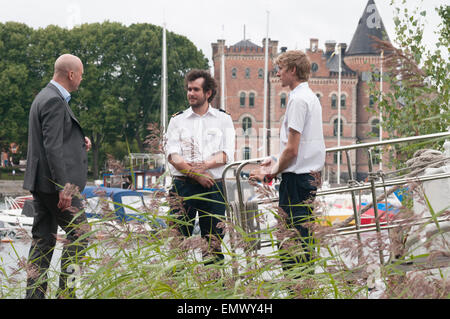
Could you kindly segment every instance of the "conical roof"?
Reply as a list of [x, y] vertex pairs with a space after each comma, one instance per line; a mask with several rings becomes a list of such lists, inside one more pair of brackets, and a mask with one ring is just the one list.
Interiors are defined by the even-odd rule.
[[251, 47], [255, 48], [259, 48], [259, 46], [251, 42], [250, 40], [244, 39], [233, 45], [235, 47], [249, 48]]
[[376, 6], [374, 0], [369, 0], [363, 13], [360, 19], [355, 33], [353, 36], [352, 40], [346, 53], [347, 56], [352, 55], [379, 55], [379, 49], [374, 48], [375, 41], [370, 36], [376, 37], [380, 39], [390, 41], [380, 15]]

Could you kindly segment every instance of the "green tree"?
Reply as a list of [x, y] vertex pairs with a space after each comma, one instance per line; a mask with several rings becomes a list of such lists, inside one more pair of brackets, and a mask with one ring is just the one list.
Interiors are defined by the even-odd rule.
[[71, 52], [79, 57], [83, 61], [84, 67], [83, 81], [78, 92], [74, 93], [71, 104], [83, 127], [86, 135], [90, 137], [92, 144], [92, 168], [94, 179], [98, 177], [100, 162], [102, 156], [101, 152], [102, 146], [111, 143], [123, 136], [123, 127], [126, 121], [126, 111], [122, 106], [117, 91], [117, 77], [121, 70], [119, 63], [124, 45], [122, 38], [126, 30], [124, 26], [118, 23], [106, 22], [102, 23], [86, 24], [72, 30], [69, 45]]
[[[140, 152], [144, 152], [145, 148], [144, 141], [147, 134], [147, 123], [159, 123], [160, 119], [161, 101], [162, 41], [162, 28], [149, 24], [132, 24], [129, 29], [124, 40], [126, 52], [122, 57], [121, 64], [123, 71], [119, 78], [120, 87], [119, 94], [127, 111], [127, 125], [125, 129], [126, 135], [130, 141], [136, 139]], [[208, 68], [208, 63], [202, 52], [197, 49], [191, 41], [185, 37], [167, 31], [168, 104], [169, 112], [173, 113], [186, 107], [186, 101], [184, 87], [184, 76], [191, 68]]]
[[377, 115], [381, 107], [383, 117], [382, 126], [384, 130], [388, 132], [390, 137], [403, 137], [407, 136], [429, 134], [448, 130], [450, 123], [449, 96], [450, 83], [449, 78], [450, 64], [448, 58], [450, 51], [449, 47], [450, 11], [449, 6], [442, 6], [436, 9], [441, 19], [441, 22], [437, 31], [438, 37], [435, 49], [426, 48], [423, 42], [423, 36], [425, 25], [423, 21], [427, 11], [418, 12], [418, 8], [411, 12], [406, 7], [396, 8], [395, 25], [395, 41], [398, 47], [394, 46], [387, 42], [379, 41], [380, 47], [386, 52], [385, 61], [387, 75], [383, 78], [390, 83], [390, 92], [384, 92], [381, 99], [377, 84], [380, 78], [376, 76], [370, 86], [371, 94], [376, 97], [378, 108], [373, 110]]
[[[50, 80], [53, 74], [54, 60], [63, 53], [71, 53], [79, 56], [84, 65], [84, 76], [79, 90], [72, 93], [71, 106], [82, 125], [85, 133], [92, 140], [93, 148], [89, 155], [89, 164], [96, 179], [98, 176], [100, 163], [105, 160], [107, 151], [118, 152], [112, 156], [122, 156], [123, 152], [117, 151], [117, 147], [128, 141], [132, 151], [145, 151], [144, 143], [149, 123], [159, 123], [160, 116], [162, 43], [162, 28], [151, 24], [134, 24], [128, 27], [118, 23], [108, 22], [85, 24], [70, 30], [53, 25], [35, 30], [19, 23], [0, 24], [0, 143], [5, 146], [12, 142], [18, 143], [22, 150], [26, 150], [27, 138], [28, 114], [33, 98]], [[183, 79], [186, 72], [192, 68], [208, 68], [208, 63], [203, 54], [185, 37], [168, 32], [167, 37], [168, 64], [169, 112], [173, 113], [186, 107], [186, 102]]]
[[33, 30], [24, 24], [12, 22], [4, 24], [0, 24], [0, 148], [8, 148], [10, 143], [14, 142], [20, 145], [20, 151], [23, 151], [26, 146], [27, 134], [27, 127], [23, 124], [28, 122], [28, 112], [32, 95], [32, 88], [28, 84], [32, 76], [28, 66], [28, 47]]

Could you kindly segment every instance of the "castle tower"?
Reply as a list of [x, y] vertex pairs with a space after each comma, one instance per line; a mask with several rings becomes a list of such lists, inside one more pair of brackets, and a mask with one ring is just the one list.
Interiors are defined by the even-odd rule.
[[[363, 143], [377, 140], [379, 137], [371, 137], [370, 133], [379, 131], [379, 117], [367, 111], [367, 108], [377, 108], [374, 104], [374, 97], [370, 96], [368, 82], [375, 79], [372, 72], [379, 73], [381, 69], [385, 69], [382, 65], [382, 53], [376, 44], [375, 38], [386, 41], [390, 41], [380, 15], [375, 4], [374, 0], [369, 0], [358, 23], [358, 25], [348, 49], [345, 53], [344, 61], [349, 67], [357, 73], [358, 77], [357, 98], [356, 108], [357, 120], [356, 130], [357, 134], [357, 140]], [[359, 150], [356, 155], [357, 169], [360, 179], [364, 178], [365, 174], [368, 170], [366, 150]], [[383, 91], [389, 90], [388, 84], [384, 81], [383, 86]]]

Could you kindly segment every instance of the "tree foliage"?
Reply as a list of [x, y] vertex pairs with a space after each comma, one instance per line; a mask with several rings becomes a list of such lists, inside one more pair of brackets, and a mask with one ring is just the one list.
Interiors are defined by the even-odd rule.
[[[84, 24], [70, 30], [52, 25], [45, 28], [33, 29], [21, 23], [9, 22], [0, 25], [0, 146], [5, 147], [12, 142], [19, 144], [25, 158], [27, 138], [28, 112], [34, 97], [52, 78], [54, 62], [59, 55], [66, 53], [77, 55], [83, 61], [84, 67], [83, 81], [78, 92], [72, 92], [71, 106], [93, 144], [93, 149], [90, 155], [90, 165], [95, 177], [106, 156], [105, 150], [115, 150], [126, 141], [130, 141], [134, 151], [144, 151], [145, 147], [144, 143], [148, 123], [160, 121], [162, 42], [162, 28], [151, 24], [134, 24], [129, 26], [107, 21], [102, 23]], [[168, 83], [168, 104], [169, 112], [175, 112], [186, 107], [186, 102], [183, 79], [186, 72], [193, 68], [208, 68], [208, 63], [205, 57], [190, 40], [183, 36], [168, 32], [167, 37]]]
[[436, 32], [438, 39], [434, 49], [426, 47], [423, 42], [423, 37], [425, 26], [424, 18], [428, 12], [416, 9], [412, 12], [406, 7], [396, 8], [395, 25], [395, 40], [397, 47], [388, 42], [379, 41], [380, 46], [386, 53], [384, 62], [387, 68], [387, 76], [383, 78], [389, 82], [390, 88], [389, 92], [380, 92], [376, 84], [380, 77], [375, 78], [370, 87], [371, 92], [377, 99], [378, 108], [374, 110], [377, 114], [381, 108], [383, 116], [382, 128], [389, 133], [389, 137], [402, 137], [435, 133], [448, 130], [450, 126], [449, 93], [450, 85], [449, 76], [450, 64], [448, 59], [450, 50], [449, 46], [450, 12], [449, 6], [442, 6], [435, 9], [441, 18], [441, 22]]

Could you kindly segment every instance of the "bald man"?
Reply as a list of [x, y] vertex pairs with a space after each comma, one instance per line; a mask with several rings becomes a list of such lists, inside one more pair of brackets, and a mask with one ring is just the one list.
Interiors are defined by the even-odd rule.
[[65, 232], [67, 240], [63, 248], [61, 263], [61, 272], [59, 284], [58, 297], [75, 297], [75, 292], [68, 282], [71, 272], [67, 269], [76, 270], [83, 251], [87, 244], [86, 240], [77, 240], [87, 229], [79, 225], [87, 225], [80, 198], [73, 196], [62, 188], [68, 184], [77, 186], [80, 192], [84, 189], [87, 179], [87, 152], [91, 146], [91, 142], [85, 135], [80, 124], [70, 108], [69, 103], [71, 97], [70, 93], [77, 90], [82, 80], [83, 70], [83, 64], [78, 57], [69, 54], [65, 54], [56, 59], [53, 77], [49, 84], [39, 92], [32, 103], [29, 116], [27, 163], [23, 187], [32, 193], [35, 215], [32, 230], [32, 239], [28, 262], [26, 298], [45, 298], [47, 289], [46, 274], [49, 267], [56, 242], [57, 229], [59, 225]]

